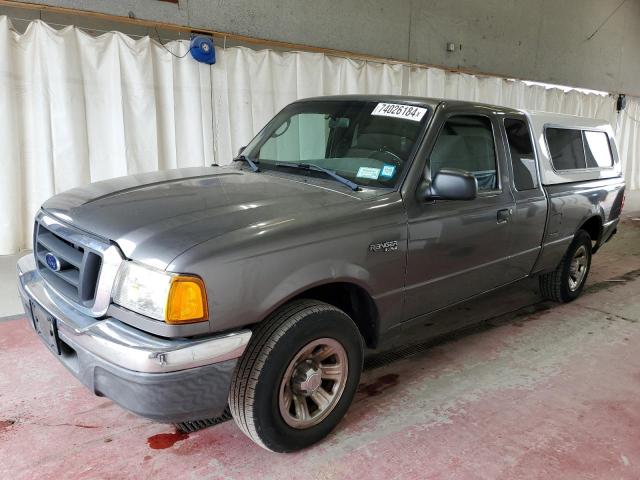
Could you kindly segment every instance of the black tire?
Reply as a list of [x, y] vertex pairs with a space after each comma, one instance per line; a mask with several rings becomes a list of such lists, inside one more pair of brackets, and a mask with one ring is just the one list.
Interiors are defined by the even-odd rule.
[[[242, 431], [257, 444], [268, 450], [276, 452], [290, 452], [300, 450], [317, 442], [330, 433], [343, 417], [352, 402], [358, 385], [363, 363], [363, 343], [358, 329], [350, 317], [340, 310], [328, 304], [313, 300], [296, 300], [279, 309], [257, 327], [233, 375], [229, 397], [229, 404], [232, 416]], [[294, 428], [285, 422], [279, 407], [279, 395], [282, 381], [289, 365], [304, 347], [314, 340], [323, 338], [334, 339], [343, 347], [347, 358], [348, 372], [345, 376], [344, 388], [327, 416], [317, 424], [306, 429]]]
[[[587, 279], [590, 267], [592, 254], [592, 243], [591, 238], [587, 232], [579, 229], [561, 261], [554, 271], [540, 275], [539, 280], [540, 291], [542, 296], [547, 299], [560, 302], [569, 302], [574, 300], [581, 294]], [[570, 275], [574, 257], [581, 248], [584, 248], [584, 252], [586, 264], [586, 269], [577, 286], [571, 287], [571, 283], [574, 279]]]

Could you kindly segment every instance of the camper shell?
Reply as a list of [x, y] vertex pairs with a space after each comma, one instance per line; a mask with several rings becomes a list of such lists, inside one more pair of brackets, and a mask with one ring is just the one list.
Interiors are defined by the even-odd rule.
[[[536, 111], [522, 110], [529, 120], [535, 141], [535, 146], [543, 185], [551, 185], [621, 177], [621, 167], [615, 141], [614, 133], [609, 123], [604, 120], [595, 119], [570, 115]], [[560, 167], [554, 163], [551, 152], [548, 135], [555, 130], [574, 132], [580, 132], [581, 144], [576, 151], [578, 160], [588, 157], [589, 143], [588, 135], [592, 132], [606, 135], [606, 151], [600, 150], [596, 154], [602, 157], [600, 163], [593, 165], [578, 165], [570, 169]]]

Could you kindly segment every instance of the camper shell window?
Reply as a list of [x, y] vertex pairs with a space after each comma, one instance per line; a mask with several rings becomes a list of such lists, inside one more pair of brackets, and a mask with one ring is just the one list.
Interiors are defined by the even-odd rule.
[[610, 147], [607, 133], [602, 131], [574, 129], [570, 128], [546, 127], [545, 134], [554, 169], [558, 171], [609, 168], [613, 166], [613, 158]]

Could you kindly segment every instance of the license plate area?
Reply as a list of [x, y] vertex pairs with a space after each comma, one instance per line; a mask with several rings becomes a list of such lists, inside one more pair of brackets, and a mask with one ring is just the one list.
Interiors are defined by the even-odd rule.
[[50, 315], [42, 308], [31, 301], [31, 309], [33, 321], [33, 325], [36, 331], [50, 350], [55, 354], [60, 355], [60, 342], [57, 329], [56, 319]]

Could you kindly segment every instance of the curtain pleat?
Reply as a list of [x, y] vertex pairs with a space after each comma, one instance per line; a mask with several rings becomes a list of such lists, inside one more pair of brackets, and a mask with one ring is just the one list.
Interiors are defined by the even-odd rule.
[[640, 98], [631, 97], [627, 97], [628, 101], [627, 109], [620, 113], [617, 128], [618, 146], [622, 165], [623, 173], [627, 183], [627, 188], [631, 190], [640, 190]]
[[[238, 148], [244, 145], [283, 107], [296, 99], [334, 94], [386, 94], [457, 99], [606, 119], [616, 127], [624, 174], [630, 189], [640, 189], [640, 99], [629, 97], [627, 109], [617, 117], [614, 97], [545, 87], [520, 81], [378, 62], [368, 62], [304, 52], [256, 51], [240, 47], [216, 50], [217, 62], [213, 67], [195, 62], [189, 55], [179, 59], [149, 37], [136, 40], [115, 31], [95, 37], [71, 26], [57, 30], [40, 21], [33, 21], [22, 35], [14, 31], [7, 17], [0, 16], [0, 203], [0, 254], [9, 254], [30, 246], [33, 216], [43, 201], [56, 193], [93, 181], [160, 169], [230, 163]], [[188, 42], [178, 41], [166, 45], [176, 56], [187, 54]]]

